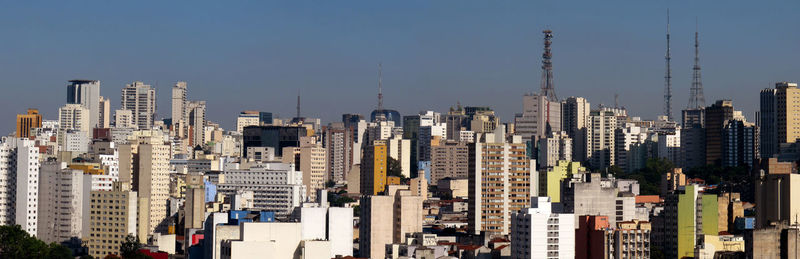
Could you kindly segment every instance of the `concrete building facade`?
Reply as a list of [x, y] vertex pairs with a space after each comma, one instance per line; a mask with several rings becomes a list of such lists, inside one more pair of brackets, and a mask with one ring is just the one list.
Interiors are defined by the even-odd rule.
[[514, 213], [511, 218], [511, 258], [576, 258], [574, 214], [568, 213], [559, 213], [552, 210], [552, 205], [547, 197], [532, 197], [530, 208], [524, 209]]
[[134, 123], [138, 129], [148, 129], [152, 128], [155, 122], [156, 106], [156, 93], [154, 88], [139, 81], [128, 84], [122, 89], [121, 102], [121, 109], [132, 111], [132, 116]]

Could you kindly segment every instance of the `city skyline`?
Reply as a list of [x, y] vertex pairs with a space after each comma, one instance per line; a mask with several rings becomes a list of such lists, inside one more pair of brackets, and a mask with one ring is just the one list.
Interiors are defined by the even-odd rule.
[[[753, 122], [758, 100], [756, 93], [781, 81], [797, 81], [793, 74], [800, 66], [791, 62], [798, 57], [800, 34], [793, 30], [790, 9], [784, 4], [717, 5], [696, 3], [606, 5], [586, 2], [579, 7], [548, 3], [487, 4], [470, 2], [457, 7], [448, 2], [426, 3], [416, 2], [400, 6], [387, 3], [360, 3], [354, 6], [342, 6], [331, 3], [229, 4], [210, 7], [204, 3], [193, 6], [166, 3], [161, 6], [123, 6], [101, 3], [89, 6], [54, 3], [64, 8], [41, 10], [35, 4], [11, 3], [0, 10], [0, 31], [16, 36], [7, 41], [8, 48], [0, 51], [0, 74], [4, 79], [3, 129], [13, 131], [13, 117], [27, 108], [38, 108], [44, 119], [56, 119], [68, 80], [83, 78], [101, 81], [101, 95], [110, 99], [112, 110], [119, 108], [121, 87], [138, 80], [157, 88], [158, 118], [170, 117], [170, 88], [178, 81], [187, 81], [189, 99], [208, 100], [208, 119], [229, 130], [235, 123], [233, 116], [243, 110], [264, 110], [285, 118], [294, 116], [295, 98], [299, 90], [303, 100], [302, 116], [319, 117], [325, 122], [339, 121], [341, 113], [367, 114], [375, 108], [378, 82], [376, 64], [383, 63], [384, 105], [405, 115], [425, 110], [445, 111], [454, 104], [493, 107], [503, 122], [513, 122], [513, 115], [521, 111], [521, 94], [539, 91], [541, 71], [541, 30], [553, 29], [553, 66], [557, 96], [584, 96], [594, 105], [613, 106], [615, 92], [632, 115], [654, 120], [663, 108], [650, 100], [662, 100], [665, 10], [671, 8], [673, 115], [688, 104], [693, 62], [695, 17], [699, 20], [701, 64], [707, 105], [718, 99], [728, 99]], [[93, 15], [69, 16], [71, 10], [82, 10]]]

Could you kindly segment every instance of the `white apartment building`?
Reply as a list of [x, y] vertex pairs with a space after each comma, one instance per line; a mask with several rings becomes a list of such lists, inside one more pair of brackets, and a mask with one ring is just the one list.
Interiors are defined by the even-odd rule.
[[235, 195], [237, 191], [254, 191], [254, 209], [260, 210], [273, 211], [279, 216], [287, 216], [291, 213], [293, 208], [301, 205], [306, 199], [306, 187], [303, 183], [303, 173], [295, 170], [294, 164], [272, 163], [252, 165], [249, 169], [242, 169], [226, 170], [222, 172], [207, 174], [209, 180], [217, 186], [217, 193], [229, 196]]
[[39, 204], [38, 237], [47, 243], [68, 241], [71, 237], [86, 238], [89, 234], [89, 220], [90, 196], [92, 181], [92, 175], [86, 174], [81, 170], [67, 168], [66, 163], [52, 162], [47, 162], [41, 166], [39, 181]]
[[447, 128], [447, 123], [440, 123], [429, 126], [420, 126], [419, 129], [417, 145], [417, 161], [431, 161], [431, 146], [438, 145], [440, 141], [442, 142], [446, 140]]
[[90, 136], [92, 132], [92, 128], [90, 125], [90, 118], [89, 109], [80, 104], [67, 104], [59, 108], [59, 136], [58, 134], [59, 144], [63, 147], [65, 144], [64, 135], [68, 130], [72, 130], [84, 132], [86, 136]]
[[572, 156], [573, 140], [563, 131], [559, 132], [553, 132], [545, 138], [538, 139], [538, 157], [539, 169], [544, 169], [556, 166], [559, 160], [568, 161], [573, 161]]
[[516, 115], [514, 123], [515, 127], [515, 134], [522, 136], [522, 142], [533, 141], [537, 139], [546, 137], [548, 132], [557, 132], [562, 131], [561, 104], [558, 100], [548, 100], [547, 96], [536, 94], [527, 94], [523, 96], [523, 112]]
[[114, 117], [114, 125], [115, 129], [121, 128], [132, 129], [137, 128], [137, 127], [134, 120], [133, 114], [131, 110], [121, 109], [117, 109], [119, 110], [115, 110]]
[[38, 197], [40, 164], [39, 159], [39, 148], [34, 146], [34, 141], [26, 139], [20, 139], [9, 137], [3, 137], [0, 141], [0, 225], [20, 225], [25, 231], [31, 235], [36, 236], [38, 231]]
[[244, 127], [251, 126], [256, 126], [260, 125], [260, 116], [258, 112], [243, 112], [238, 115], [237, 120], [237, 132], [242, 133], [244, 128]]
[[396, 135], [387, 141], [388, 156], [396, 160], [400, 163], [402, 171], [402, 175], [407, 178], [411, 178], [411, 140], [402, 138], [402, 135]]
[[[156, 103], [156, 93], [154, 88], [139, 81], [135, 81], [134, 83], [128, 84], [122, 89], [121, 102], [121, 109], [130, 110], [132, 113], [132, 117], [135, 125], [140, 129], [151, 129], [153, 126], [155, 121]], [[121, 127], [118, 124], [117, 127]]]
[[615, 165], [616, 165], [626, 172], [632, 172], [643, 167], [647, 157], [646, 154], [646, 148], [644, 145], [648, 138], [648, 132], [647, 128], [639, 127], [632, 123], [626, 123], [624, 127], [615, 130]]
[[587, 155], [593, 168], [603, 169], [615, 164], [615, 131], [617, 127], [617, 115], [612, 111], [600, 110], [590, 112], [589, 121], [589, 129], [588, 140], [589, 146]]
[[511, 218], [511, 258], [517, 259], [540, 258], [575, 258], [575, 227], [574, 214], [570, 213], [559, 213], [552, 211], [552, 206], [549, 197], [531, 197], [531, 207], [514, 213]]

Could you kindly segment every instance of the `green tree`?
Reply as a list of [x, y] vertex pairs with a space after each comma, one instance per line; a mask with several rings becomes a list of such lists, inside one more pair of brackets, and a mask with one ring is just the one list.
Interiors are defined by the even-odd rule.
[[11, 226], [0, 226], [0, 258], [54, 258], [58, 259], [63, 258], [73, 258], [70, 250], [62, 245], [55, 243], [48, 244], [30, 235], [26, 232], [18, 225]]
[[402, 166], [399, 161], [391, 157], [387, 156], [387, 175], [389, 176], [393, 176], [400, 177], [402, 181], [406, 181], [406, 177], [402, 174]]
[[120, 246], [120, 254], [123, 259], [152, 259], [152, 257], [146, 255], [139, 251], [143, 247], [138, 237], [131, 235], [127, 235], [125, 240]]

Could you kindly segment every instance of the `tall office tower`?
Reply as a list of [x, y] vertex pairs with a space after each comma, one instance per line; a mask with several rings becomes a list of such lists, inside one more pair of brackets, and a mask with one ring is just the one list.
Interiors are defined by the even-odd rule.
[[306, 197], [312, 200], [317, 200], [317, 190], [325, 189], [325, 185], [328, 179], [327, 174], [327, 162], [326, 149], [315, 142], [313, 144], [303, 145], [300, 147], [285, 147], [283, 150], [282, 162], [288, 164], [294, 164], [303, 174], [303, 183], [306, 187]]
[[779, 148], [777, 120], [777, 112], [778, 106], [776, 98], [777, 96], [777, 90], [775, 89], [767, 88], [760, 91], [760, 107], [758, 115], [759, 117], [758, 122], [760, 138], [760, 157], [764, 159], [772, 157], [779, 153]]
[[18, 114], [16, 122], [16, 138], [29, 138], [31, 135], [31, 129], [36, 128], [42, 128], [42, 117], [39, 113], [37, 109], [28, 109], [26, 114]]
[[346, 178], [346, 175], [353, 163], [353, 150], [354, 146], [352, 130], [351, 128], [346, 128], [343, 123], [332, 123], [324, 129], [324, 144], [327, 154], [327, 178], [337, 183], [345, 182]]
[[519, 211], [515, 211], [511, 217], [511, 258], [576, 258], [575, 233], [576, 235], [575, 226], [574, 214], [568, 213], [561, 213], [553, 211], [552, 205], [548, 197], [531, 197], [531, 208], [525, 208]]
[[755, 159], [758, 159], [758, 137], [759, 135], [757, 126], [753, 123], [748, 122], [741, 120], [734, 119], [726, 121], [722, 131], [722, 166], [734, 166], [746, 165], [752, 169]]
[[184, 231], [185, 235], [189, 235], [189, 229], [203, 229], [203, 221], [205, 218], [205, 192], [204, 177], [202, 173], [188, 173], [185, 178], [185, 185], [186, 189], [185, 192], [184, 213], [185, 217], [184, 224]]
[[[414, 166], [420, 161], [429, 161], [427, 160], [420, 160], [419, 149], [419, 137], [421, 127], [430, 126], [436, 126], [437, 128], [432, 129], [432, 132], [437, 132], [436, 130], [447, 126], [441, 126], [441, 114], [431, 111], [425, 111], [415, 115], [403, 116], [403, 138], [411, 140], [411, 162]], [[446, 134], [446, 127], [445, 130], [445, 136]]]
[[387, 165], [387, 146], [386, 141], [380, 140], [376, 140], [365, 147], [363, 157], [360, 168], [360, 185], [361, 193], [365, 195], [377, 195], [385, 191], [385, 189], [387, 182], [387, 174], [388, 170]]
[[275, 156], [282, 156], [283, 147], [299, 147], [301, 138], [309, 135], [306, 127], [296, 126], [249, 126], [244, 128], [243, 133], [243, 150], [246, 150], [251, 147], [269, 147], [273, 148], [275, 152]]
[[458, 141], [460, 137], [460, 132], [463, 130], [467, 130], [467, 126], [466, 123], [468, 119], [463, 108], [459, 103], [455, 108], [451, 106], [449, 111], [447, 115], [444, 115], [444, 120], [447, 127], [447, 140], [453, 140]]
[[639, 127], [632, 123], [626, 123], [624, 127], [615, 129], [615, 165], [626, 172], [633, 172], [644, 167], [647, 159], [647, 149], [645, 145], [648, 135], [647, 128]]
[[590, 112], [589, 120], [589, 133], [586, 141], [589, 143], [588, 154], [591, 166], [597, 169], [602, 169], [614, 165], [616, 159], [615, 154], [615, 131], [618, 123], [617, 116], [613, 111], [605, 110], [598, 110]]
[[546, 137], [549, 132], [555, 132], [562, 131], [562, 124], [561, 103], [556, 100], [550, 100], [545, 95], [535, 94], [526, 94], [523, 98], [523, 112], [516, 114], [514, 123], [515, 127], [515, 134], [522, 136], [524, 142], [530, 141], [535, 142], [537, 139]]
[[770, 158], [768, 162], [766, 173], [762, 173], [756, 178], [755, 189], [755, 201], [761, 204], [770, 204], [770, 206], [758, 206], [756, 213], [756, 228], [762, 228], [767, 227], [773, 224], [785, 223], [794, 224], [800, 214], [800, 186], [800, 175], [792, 172], [792, 162], [778, 162], [776, 158]]
[[294, 164], [288, 164], [273, 162], [263, 162], [246, 169], [230, 169], [220, 172], [210, 172], [206, 174], [210, 182], [217, 186], [217, 193], [229, 197], [239, 194], [240, 197], [243, 192], [252, 192], [252, 197], [253, 201], [250, 207], [253, 209], [275, 212], [276, 216], [283, 217], [289, 216], [295, 207], [300, 207], [306, 199], [306, 186], [302, 184], [303, 178], [303, 173], [295, 169]]
[[526, 155], [526, 145], [519, 136], [513, 136], [507, 141], [505, 135], [505, 126], [501, 125], [492, 133], [480, 134], [475, 143], [469, 144], [469, 151], [468, 188], [469, 192], [468, 217], [468, 232], [478, 234], [484, 231], [491, 235], [505, 235], [510, 233], [510, 219], [512, 212], [522, 209], [528, 206], [535, 189], [535, 161], [528, 159]]
[[138, 229], [138, 235], [142, 240], [154, 233], [166, 229], [166, 225], [160, 225], [167, 216], [167, 201], [169, 197], [169, 174], [170, 144], [165, 142], [166, 137], [160, 130], [143, 130], [135, 132], [128, 140], [128, 144], [119, 145], [119, 181], [131, 183], [132, 190], [137, 192], [139, 196]]
[[656, 132], [657, 136], [657, 156], [668, 160], [672, 162], [675, 167], [682, 167], [681, 136], [681, 132], [680, 127], [672, 130], [661, 130]]
[[139, 81], [135, 81], [134, 83], [128, 84], [122, 89], [121, 102], [121, 109], [131, 110], [133, 116], [134, 124], [140, 129], [151, 129], [154, 125], [156, 113], [156, 92], [154, 88]]
[[237, 132], [241, 133], [246, 126], [258, 126], [261, 124], [260, 121], [260, 116], [258, 111], [243, 111], [238, 115], [237, 120]]
[[100, 95], [99, 100], [99, 106], [98, 123], [96, 127], [99, 128], [110, 128], [110, 115], [111, 117], [110, 110], [110, 100]]
[[[188, 109], [187, 108], [187, 82], [178, 81], [172, 88], [171, 117], [173, 125], [182, 121], [186, 122]], [[175, 129], [176, 131], [180, 131], [180, 129]]]
[[78, 104], [67, 104], [59, 109], [59, 121], [60, 129], [65, 131], [68, 130], [75, 130], [87, 133], [87, 136], [91, 134], [92, 127], [90, 125], [89, 110], [83, 106]]
[[401, 174], [406, 178], [411, 178], [411, 167], [410, 148], [411, 150], [410, 140], [406, 139], [403, 139], [401, 135], [396, 135], [389, 139], [387, 141], [388, 156], [392, 158], [397, 161], [400, 165], [401, 169]]
[[797, 83], [780, 82], [776, 84], [776, 102], [777, 106], [776, 113], [777, 135], [778, 143], [796, 143], [797, 139], [800, 138], [800, 106], [794, 104], [800, 102], [800, 90], [797, 86]]
[[590, 104], [584, 97], [569, 97], [562, 103], [562, 130], [567, 132], [568, 136], [573, 140], [573, 160], [583, 162], [587, 161], [588, 131], [590, 108]]
[[422, 232], [422, 209], [423, 197], [414, 195], [408, 190], [399, 190], [395, 194], [389, 195], [366, 195], [362, 196], [361, 200], [359, 236], [359, 245], [361, 257], [376, 258], [384, 258], [386, 255], [386, 245], [394, 243], [403, 243], [406, 233]]
[[134, 120], [133, 114], [131, 110], [119, 109], [121, 110], [115, 110], [114, 117], [114, 127], [117, 128], [123, 128], [132, 129], [137, 128], [135, 123]]
[[111, 191], [91, 191], [90, 196], [90, 209], [88, 218], [90, 227], [87, 247], [89, 255], [98, 258], [111, 254], [118, 254], [121, 246], [128, 235], [137, 235], [137, 217], [138, 209], [137, 192], [132, 190], [129, 182], [115, 182]]
[[706, 159], [705, 150], [706, 152], [705, 136], [705, 116], [706, 112], [704, 107], [687, 109], [682, 111], [682, 120], [681, 141], [680, 145], [681, 149], [681, 166], [688, 169], [705, 165]]
[[541, 138], [538, 142], [538, 169], [547, 169], [545, 168], [556, 166], [559, 160], [572, 161], [572, 156], [573, 140], [563, 131], [559, 132], [552, 132], [545, 138]]
[[206, 124], [206, 101], [191, 101], [186, 105], [187, 115], [187, 123], [192, 131], [189, 134], [191, 142], [190, 143], [193, 147], [198, 145], [202, 146], [208, 141], [205, 137], [205, 133], [204, 132]]
[[38, 198], [38, 184], [40, 168], [39, 159], [39, 148], [35, 146], [35, 142], [31, 140], [18, 138], [3, 137], [0, 142], [0, 163], [0, 225], [19, 225], [29, 234], [33, 236], [37, 236]]
[[56, 162], [46, 162], [42, 165], [39, 177], [39, 194], [38, 237], [48, 243], [69, 241], [71, 237], [84, 238], [89, 237], [89, 223], [90, 196], [92, 181], [92, 175], [86, 174], [81, 170], [66, 168], [66, 163]]
[[733, 119], [734, 111], [732, 101], [728, 100], [718, 100], [716, 103], [705, 109], [705, 122], [706, 164], [720, 164], [722, 157], [722, 131], [724, 124], [727, 120]]
[[446, 139], [446, 124], [439, 123], [429, 126], [420, 126], [418, 135], [417, 144], [417, 161], [431, 161], [431, 151], [432, 147], [438, 145]]
[[694, 257], [697, 242], [702, 239], [703, 235], [718, 235], [718, 202], [716, 194], [704, 194], [701, 186], [694, 184], [692, 185], [687, 185], [684, 190], [680, 190], [667, 195], [665, 202], [664, 214], [666, 218], [664, 226], [665, 243], [662, 249], [667, 258], [675, 258]]
[[447, 178], [458, 179], [467, 179], [468, 175], [469, 153], [469, 148], [466, 143], [453, 141], [446, 141], [437, 146], [432, 146], [431, 157], [431, 161], [430, 184], [437, 185], [439, 180]]
[[67, 104], [79, 104], [88, 109], [88, 116], [89, 120], [88, 127], [90, 129], [98, 127], [100, 110], [100, 82], [97, 80], [70, 80], [67, 86]]

